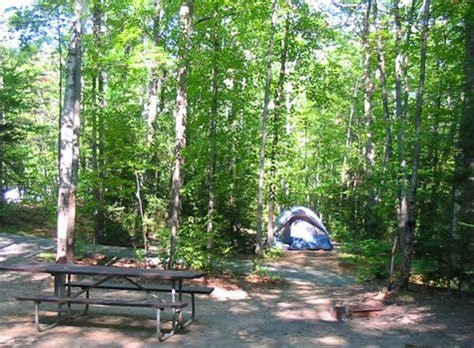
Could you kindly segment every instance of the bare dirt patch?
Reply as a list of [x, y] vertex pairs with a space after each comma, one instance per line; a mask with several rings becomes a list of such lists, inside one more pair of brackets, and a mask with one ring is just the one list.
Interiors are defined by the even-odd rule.
[[[280, 283], [233, 273], [207, 278], [207, 284], [216, 288], [211, 296], [198, 296], [197, 304], [198, 308], [196, 322], [163, 344], [159, 344], [154, 337], [154, 312], [131, 308], [93, 308], [90, 316], [70, 321], [54, 329], [41, 333], [36, 332], [33, 323], [32, 304], [13, 302], [12, 297], [16, 295], [52, 292], [52, 279], [47, 275], [16, 274], [9, 272], [0, 272], [0, 346], [24, 346], [47, 347], [59, 346], [78, 347], [149, 347], [162, 345], [199, 346], [273, 347], [288, 346], [378, 346], [382, 347], [427, 346], [473, 346], [474, 342], [474, 307], [470, 299], [465, 299], [427, 289], [388, 298], [383, 313], [376, 318], [360, 318], [339, 322], [332, 317], [333, 306], [340, 304], [356, 304], [376, 298], [383, 284], [377, 283], [356, 284], [351, 271], [340, 265], [336, 253], [304, 252], [288, 252], [270, 267], [284, 279]], [[25, 244], [28, 253], [7, 256], [7, 251], [14, 246], [4, 239], [0, 241], [0, 255], [4, 258], [2, 262], [20, 262], [37, 254], [31, 241]], [[106, 293], [108, 295], [136, 297], [143, 295], [131, 292]], [[104, 262], [93, 257], [83, 262]], [[13, 248], [10, 253], [15, 253], [18, 249]], [[47, 312], [46, 316], [52, 316], [53, 312]]]

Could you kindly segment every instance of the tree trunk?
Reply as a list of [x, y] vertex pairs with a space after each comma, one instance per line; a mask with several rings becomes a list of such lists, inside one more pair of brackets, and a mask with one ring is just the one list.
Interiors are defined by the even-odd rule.
[[218, 93], [219, 63], [220, 59], [219, 54], [220, 49], [219, 28], [219, 15], [217, 5], [214, 11], [213, 53], [212, 84], [211, 88], [212, 98], [211, 103], [209, 137], [210, 141], [209, 176], [209, 193], [208, 202], [207, 247], [208, 251], [210, 251], [212, 247], [212, 240], [214, 229], [214, 223], [216, 211], [216, 178], [217, 156], [216, 131], [216, 126], [218, 115], [219, 104]]
[[343, 193], [346, 189], [348, 185], [349, 180], [347, 173], [348, 169], [348, 165], [347, 165], [349, 150], [352, 143], [352, 134], [353, 120], [356, 109], [357, 100], [359, 91], [359, 84], [360, 83], [356, 82], [354, 87], [353, 96], [353, 101], [352, 101], [349, 113], [349, 118], [347, 124], [345, 144], [345, 149], [343, 157], [343, 161], [341, 175], [341, 181], [342, 187], [341, 196], [342, 198]]
[[148, 244], [146, 230], [144, 222], [144, 213], [143, 204], [141, 196], [141, 181], [142, 183], [141, 175], [137, 172], [135, 172], [136, 186], [136, 190], [137, 210], [140, 220], [138, 223], [138, 229], [142, 236], [143, 240], [143, 244], [145, 253], [147, 252], [148, 248]]
[[[408, 224], [408, 190], [409, 184], [406, 159], [406, 137], [405, 130], [407, 127], [407, 113], [404, 113], [403, 103], [404, 99], [404, 95], [402, 89], [403, 80], [405, 76], [405, 92], [408, 91], [407, 79], [408, 73], [408, 66], [407, 61], [404, 57], [404, 52], [402, 46], [402, 29], [399, 5], [399, 0], [394, 0], [394, 7], [395, 33], [395, 46], [398, 50], [395, 62], [395, 84], [396, 120], [398, 124], [398, 135], [397, 133], [399, 170], [398, 174], [400, 183], [397, 211], [398, 231], [400, 245], [402, 243], [402, 239], [407, 233], [405, 229]], [[414, 14], [414, 5], [417, 0], [413, 0], [410, 14], [409, 27]], [[405, 40], [405, 44], [410, 44], [410, 35], [411, 29], [409, 28]], [[409, 101], [406, 98], [406, 103]], [[394, 284], [388, 284], [391, 286]]]
[[[234, 239], [240, 229], [240, 206], [238, 203], [238, 195], [239, 180], [237, 163], [238, 159], [238, 127], [241, 122], [240, 117], [241, 114], [239, 101], [236, 97], [232, 102], [232, 104], [229, 110], [227, 126], [229, 130], [231, 139], [230, 158], [229, 172], [231, 176], [231, 184], [228, 203], [230, 212], [230, 221]], [[243, 81], [233, 81], [232, 96], [239, 96], [242, 90]]]
[[[5, 204], [4, 199], [4, 193], [6, 189], [5, 185], [4, 170], [4, 143], [0, 138], [0, 210], [2, 209], [4, 204]], [[0, 49], [0, 95], [3, 95], [4, 85], [4, 70], [3, 53]], [[6, 121], [5, 117], [4, 102], [0, 100], [0, 126], [5, 125]]]
[[401, 271], [399, 284], [401, 288], [407, 288], [410, 275], [414, 249], [413, 247], [415, 235], [416, 223], [416, 209], [417, 197], [418, 175], [420, 152], [421, 119], [423, 104], [424, 89], [426, 65], [426, 52], [428, 29], [429, 22], [430, 0], [424, 0], [423, 7], [423, 21], [420, 56], [420, 68], [419, 79], [416, 97], [415, 124], [415, 137], [414, 142], [412, 170], [410, 184], [409, 200], [407, 202], [406, 211], [407, 218], [403, 230], [404, 234], [401, 236], [402, 258]]
[[58, 204], [57, 233], [57, 260], [65, 260], [69, 263], [73, 263], [74, 251], [74, 238], [76, 207], [76, 197], [78, 173], [79, 155], [79, 142], [81, 95], [81, 65], [82, 13], [82, 1], [78, 0], [75, 4], [75, 18], [73, 24], [73, 32], [68, 52], [66, 88], [64, 96], [64, 105], [61, 120], [61, 125], [60, 162]]
[[392, 157], [392, 139], [391, 122], [389, 109], [388, 94], [387, 82], [386, 73], [386, 66], [384, 53], [383, 48], [383, 44], [381, 34], [379, 14], [377, 0], [374, 0], [373, 8], [375, 20], [376, 40], [377, 44], [378, 64], [378, 68], [380, 75], [380, 81], [382, 89], [382, 95], [383, 115], [384, 115], [386, 143], [385, 145], [384, 168], [391, 165], [390, 164]]
[[[92, 100], [93, 104], [92, 109], [92, 167], [94, 174], [94, 182], [93, 193], [95, 204], [93, 215], [94, 219], [95, 243], [102, 243], [104, 235], [104, 213], [103, 204], [102, 181], [100, 177], [101, 167], [99, 162], [100, 142], [98, 135], [103, 132], [103, 124], [100, 120], [103, 116], [103, 78], [100, 65], [95, 70], [92, 82]], [[93, 10], [93, 38], [95, 50], [99, 51], [101, 46], [102, 5], [100, 0], [95, 0]], [[94, 62], [96, 63], [101, 60], [97, 52], [94, 57]]]
[[287, 14], [285, 25], [285, 31], [283, 41], [283, 45], [280, 58], [280, 70], [274, 104], [273, 123], [273, 142], [270, 154], [270, 181], [269, 186], [268, 209], [267, 236], [267, 246], [272, 246], [274, 237], [274, 225], [275, 213], [274, 215], [276, 192], [276, 167], [275, 158], [278, 151], [279, 136], [281, 124], [281, 106], [283, 99], [283, 93], [286, 76], [286, 65], [289, 42], [290, 23], [289, 14]]
[[459, 200], [460, 204], [458, 224], [459, 228], [459, 235], [462, 242], [460, 253], [461, 274], [460, 284], [463, 285], [464, 271], [463, 265], [472, 264], [473, 256], [469, 251], [474, 241], [473, 235], [474, 227], [474, 140], [473, 136], [474, 132], [474, 3], [470, 2], [466, 9], [465, 18], [466, 49], [465, 66], [464, 108], [461, 116], [459, 141], [460, 165], [457, 169], [457, 175], [460, 191], [460, 195]]
[[[161, 69], [159, 69], [159, 62], [154, 58], [153, 58], [151, 70], [152, 79], [151, 79], [149, 91], [148, 111], [147, 124], [147, 144], [149, 147], [153, 144], [155, 129], [155, 124], [157, 116], [158, 102], [158, 95], [161, 89], [161, 85], [163, 82], [163, 76]], [[153, 23], [153, 32], [154, 36], [153, 45], [155, 51], [159, 48], [161, 43], [160, 26], [162, 11], [161, 0], [155, 0], [155, 15]]]
[[266, 81], [265, 86], [264, 98], [262, 116], [262, 128], [261, 145], [259, 161], [258, 193], [257, 202], [257, 220], [256, 243], [256, 254], [262, 254], [262, 242], [263, 220], [263, 203], [264, 195], [265, 165], [267, 134], [267, 129], [270, 95], [270, 91], [272, 76], [272, 64], [273, 58], [274, 40], [276, 25], [277, 14], [276, 12], [277, 0], [274, 0], [272, 5], [271, 16], [272, 14], [271, 22], [269, 43], [267, 51]]
[[[60, 130], [61, 128], [62, 113], [63, 91], [63, 78], [62, 45], [62, 39], [61, 24], [59, 6], [57, 6], [56, 11], [57, 27], [56, 27], [58, 50], [58, 106], [59, 104], [58, 113], [58, 124]], [[58, 141], [58, 149], [60, 148], [61, 144], [61, 136], [59, 132]], [[60, 152], [58, 151], [58, 171], [60, 170], [59, 166], [60, 160]]]
[[369, 23], [372, 4], [372, 0], [367, 0], [366, 11], [363, 21], [363, 40], [362, 44], [364, 53], [363, 61], [364, 79], [364, 115], [366, 131], [365, 150], [366, 164], [368, 173], [371, 173], [375, 164], [375, 146], [372, 133], [373, 117], [373, 97], [374, 87], [371, 75], [372, 73], [370, 63], [371, 54], [370, 43], [370, 23]]
[[188, 52], [190, 45], [192, 29], [193, 0], [184, 0], [180, 9], [180, 18], [179, 23], [180, 31], [178, 59], [178, 67], [177, 78], [178, 82], [175, 115], [175, 161], [172, 179], [172, 200], [171, 223], [170, 244], [168, 268], [172, 268], [174, 265], [177, 237], [180, 223], [181, 203], [180, 191], [183, 186], [183, 176], [182, 171], [184, 164], [183, 150], [186, 146], [186, 134], [187, 112], [188, 105], [187, 88]]

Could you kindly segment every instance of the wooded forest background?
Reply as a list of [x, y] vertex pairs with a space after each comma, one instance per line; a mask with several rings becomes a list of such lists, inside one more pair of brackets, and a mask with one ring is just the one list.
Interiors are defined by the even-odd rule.
[[[364, 255], [375, 276], [388, 278], [392, 248], [395, 274], [401, 287], [407, 286], [411, 273], [425, 283], [462, 289], [474, 276], [474, 2], [466, 0], [349, 0], [341, 1], [277, 0], [256, 1], [248, 0], [35, 0], [32, 6], [9, 9], [9, 22], [1, 23], [0, 66], [0, 191], [19, 187], [23, 195], [21, 205], [47, 208], [52, 222], [57, 220], [58, 246], [69, 259], [75, 240], [147, 248], [154, 245], [172, 268], [177, 262], [193, 268], [212, 268], [218, 259], [230, 253], [261, 252], [264, 239], [272, 240], [273, 222], [281, 209], [301, 204], [319, 212], [332, 233], [331, 238]], [[0, 220], [5, 226], [18, 207], [0, 200]]]

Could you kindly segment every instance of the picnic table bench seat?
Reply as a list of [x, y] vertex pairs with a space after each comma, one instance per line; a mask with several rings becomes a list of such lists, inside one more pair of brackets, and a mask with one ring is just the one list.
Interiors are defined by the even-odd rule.
[[[143, 290], [128, 283], [127, 284], [121, 283], [105, 282], [95, 286], [93, 282], [87, 281], [81, 281], [77, 282], [73, 281], [65, 284], [67, 286], [76, 287], [85, 289], [94, 285], [94, 289], [95, 288], [103, 289], [120, 290]], [[182, 286], [182, 293], [195, 294], [210, 294], [214, 291], [214, 287], [196, 286]], [[173, 289], [170, 285], [166, 284], [154, 284], [152, 285], [142, 285], [142, 288], [148, 291], [157, 292], [169, 292]]]
[[[93, 288], [96, 289], [121, 290], [139, 291], [160, 292], [171, 292], [172, 288], [170, 285], [166, 284], [141, 285], [141, 287], [134, 286], [133, 284], [127, 283], [104, 282], [96, 285], [90, 281], [70, 281], [65, 284], [65, 286], [75, 287], [87, 291], [87, 296], [89, 296], [89, 289]], [[214, 291], [214, 287], [196, 286], [182, 286], [181, 293], [191, 294], [191, 317], [183, 326], [187, 326], [194, 321], [196, 309], [195, 300], [195, 294], [210, 294]]]
[[[63, 312], [71, 319], [79, 315], [72, 315], [71, 305], [81, 304], [85, 307], [82, 315], [86, 314], [89, 306], [121, 306], [148, 307], [156, 309], [157, 327], [157, 334], [160, 341], [164, 340], [172, 336], [179, 327], [183, 328], [193, 322], [195, 310], [194, 297], [195, 293], [210, 294], [214, 289], [206, 287], [183, 286], [183, 281], [205, 277], [206, 273], [199, 271], [166, 270], [126, 268], [111, 266], [93, 266], [62, 263], [34, 263], [20, 263], [8, 265], [0, 265], [0, 270], [35, 273], [48, 273], [54, 277], [54, 296], [45, 295], [23, 296], [17, 296], [16, 300], [33, 302], [35, 309], [35, 322], [38, 330], [43, 331], [39, 323], [39, 307], [41, 303], [53, 303], [58, 306], [57, 319], [53, 324], [48, 325], [44, 329], [53, 327], [60, 323]], [[100, 292], [91, 298], [91, 290], [96, 288], [103, 289], [130, 290], [137, 290], [147, 293], [148, 297], [146, 300], [138, 300], [130, 299], [127, 293], [117, 297], [100, 298]], [[171, 309], [173, 314], [170, 333], [161, 334], [160, 312], [166, 309]], [[188, 304], [182, 301], [182, 292], [191, 294], [193, 302], [192, 318], [185, 321], [183, 310]], [[171, 286], [158, 285], [156, 286], [140, 285], [140, 280], [157, 280], [170, 282]], [[71, 276], [83, 276], [99, 278], [93, 282], [84, 282], [80, 283], [71, 281]], [[171, 292], [171, 301], [165, 300], [153, 292]], [[116, 279], [126, 281], [131, 284], [127, 286], [119, 282], [114, 284], [107, 282], [112, 279]], [[80, 287], [79, 291], [72, 293], [72, 287]], [[79, 296], [83, 294], [87, 296], [84, 298]], [[67, 306], [66, 310], [63, 306]]]
[[[162, 341], [172, 336], [176, 331], [178, 324], [176, 316], [181, 310], [183, 308], [187, 306], [187, 302], [165, 302], [145, 300], [119, 300], [115, 299], [85, 298], [75, 298], [55, 296], [17, 296], [14, 298], [18, 301], [24, 301], [33, 302], [35, 305], [35, 323], [38, 331], [43, 331], [39, 322], [39, 304], [44, 303], [54, 303], [59, 305], [70, 304], [83, 304], [87, 306], [91, 305], [106, 306], [117, 306], [140, 307], [148, 307], [156, 309], [157, 331], [157, 335], [160, 341]], [[161, 331], [161, 311], [166, 309], [173, 309], [173, 320], [171, 332], [164, 335]], [[60, 318], [58, 321], [47, 327], [49, 328], [58, 325]]]

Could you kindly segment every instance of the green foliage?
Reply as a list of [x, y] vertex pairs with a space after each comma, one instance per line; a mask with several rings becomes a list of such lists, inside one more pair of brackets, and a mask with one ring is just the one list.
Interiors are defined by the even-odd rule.
[[265, 278], [269, 279], [273, 281], [277, 281], [281, 280], [281, 276], [277, 274], [275, 274], [271, 269], [270, 270], [271, 266], [264, 258], [263, 260], [259, 258], [254, 258], [252, 261], [252, 272], [251, 274], [260, 278]]
[[215, 259], [218, 254], [219, 245], [214, 245], [212, 251], [207, 248], [210, 238], [214, 243], [215, 239], [213, 235], [208, 235], [206, 230], [207, 222], [206, 218], [190, 216], [184, 222], [180, 229], [180, 235], [177, 256], [177, 260], [185, 266], [197, 269], [204, 269], [211, 270], [218, 260]]
[[283, 254], [282, 249], [280, 248], [275, 247], [265, 248], [264, 253], [263, 260], [266, 262], [273, 262], [278, 260], [282, 258]]
[[137, 261], [137, 262], [142, 263], [145, 261], [146, 253], [147, 252], [143, 249], [135, 249], [135, 257]]
[[53, 263], [56, 261], [56, 255], [54, 252], [48, 251], [47, 251], [40, 253], [37, 257], [37, 258], [40, 262]]
[[375, 279], [386, 279], [389, 274], [390, 248], [390, 243], [372, 239], [369, 239], [351, 243], [345, 243], [341, 249], [349, 255], [342, 256], [344, 261], [356, 266], [357, 279], [362, 282]]
[[[420, 30], [412, 30], [410, 44], [397, 44], [393, 27], [393, 2], [379, 1], [380, 23], [387, 82], [388, 121], [392, 137], [392, 159], [387, 160], [387, 133], [374, 20], [371, 15], [369, 74], [373, 83], [373, 120], [369, 123], [365, 115], [363, 47], [358, 30], [362, 23], [366, 1], [357, 6], [330, 7], [330, 12], [320, 12], [314, 1], [278, 2], [272, 71], [271, 98], [274, 107], [286, 23], [289, 19], [289, 38], [283, 100], [278, 119], [272, 106], [268, 119], [267, 159], [273, 157], [274, 169], [267, 160], [266, 189], [274, 183], [278, 207], [303, 205], [320, 212], [333, 237], [353, 253], [361, 280], [387, 276], [389, 241], [397, 232], [396, 210], [403, 181], [400, 159], [403, 151], [410, 172], [415, 140], [413, 117], [420, 62]], [[159, 24], [153, 1], [137, 0], [92, 1], [86, 22], [92, 27], [83, 37], [82, 88], [82, 122], [78, 198], [78, 239], [93, 241], [101, 207], [105, 229], [104, 243], [142, 247], [144, 231], [163, 260], [167, 257], [172, 174], [175, 158], [176, 71], [182, 62], [176, 61], [179, 36], [178, 20], [180, 1], [163, 1]], [[187, 141], [184, 155], [181, 228], [178, 232], [178, 258], [183, 266], [206, 269], [216, 268], [221, 257], [232, 252], [247, 253], [253, 251], [256, 214], [257, 174], [261, 135], [261, 119], [272, 1], [206, 1], [195, 1], [192, 41], [188, 54], [187, 94], [188, 98]], [[58, 119], [65, 87], [65, 57], [73, 9], [70, 1], [36, 0], [31, 7], [14, 10], [8, 25], [20, 40], [19, 45], [9, 40], [1, 22], [0, 53], [0, 190], [17, 187], [27, 192], [25, 204], [42, 205], [48, 212], [48, 226], [53, 223], [57, 200]], [[415, 252], [415, 269], [428, 282], [445, 283], [467, 275], [471, 266], [462, 264], [472, 247], [451, 231], [452, 212], [456, 210], [454, 188], [460, 115], [463, 109], [465, 31], [463, 22], [467, 5], [453, 6], [441, 1], [433, 1], [428, 43], [427, 68], [423, 106]], [[397, 120], [394, 94], [397, 53], [407, 56], [407, 118]], [[209, 213], [211, 153], [212, 142], [216, 142], [215, 184], [215, 212]], [[31, 230], [29, 224], [13, 224], [15, 210], [0, 202], [0, 219], [11, 222], [13, 230]], [[157, 80], [157, 116], [152, 126], [147, 122], [152, 87]], [[402, 32], [407, 33], [410, 2], [400, 2]], [[369, 168], [364, 151], [370, 139], [375, 145], [375, 163]], [[92, 14], [98, 5], [100, 30], [94, 30]], [[255, 264], [256, 273], [265, 274], [265, 265]], [[277, 257], [271, 249], [265, 262]], [[143, 219], [138, 208], [139, 198], [143, 206]], [[416, 6], [415, 19], [421, 14]]]

